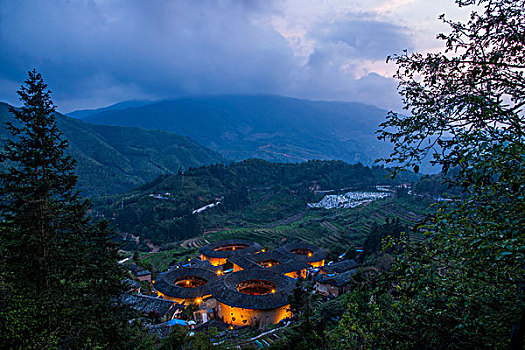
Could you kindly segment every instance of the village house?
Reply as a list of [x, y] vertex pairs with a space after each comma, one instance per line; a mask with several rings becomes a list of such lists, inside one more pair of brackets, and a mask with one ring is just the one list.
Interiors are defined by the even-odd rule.
[[142, 267], [135, 264], [130, 264], [129, 269], [136, 279], [140, 281], [144, 281], [151, 282], [152, 280], [152, 276], [151, 278], [152, 273], [150, 271], [143, 268]]
[[352, 283], [352, 277], [354, 273], [358, 270], [353, 269], [339, 274], [329, 274], [321, 273], [317, 275], [314, 279], [315, 283], [314, 290], [318, 293], [324, 296], [332, 298], [343, 294], [347, 292], [351, 289]]

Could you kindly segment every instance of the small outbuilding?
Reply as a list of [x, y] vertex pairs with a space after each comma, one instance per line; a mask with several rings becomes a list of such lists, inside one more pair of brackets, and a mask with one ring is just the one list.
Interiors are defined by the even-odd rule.
[[360, 265], [354, 260], [344, 260], [337, 262], [321, 267], [319, 272], [323, 274], [338, 274], [346, 272], [357, 268]]
[[120, 296], [119, 301], [123, 304], [128, 306], [145, 316], [151, 317], [155, 317], [160, 319], [169, 320], [173, 319], [178, 313], [180, 313], [183, 307], [179, 304], [172, 301], [166, 300], [156, 297], [147, 296], [138, 294], [131, 294], [125, 293]]
[[133, 262], [130, 266], [129, 264], [129, 269], [137, 280], [151, 282], [152, 273], [148, 270], [145, 269], [140, 266], [139, 266], [134, 263]]
[[358, 270], [353, 269], [346, 272], [339, 274], [319, 274], [314, 278], [315, 284], [314, 288], [316, 292], [327, 297], [336, 297], [345, 293], [349, 291], [351, 287], [352, 283], [352, 277], [354, 273]]

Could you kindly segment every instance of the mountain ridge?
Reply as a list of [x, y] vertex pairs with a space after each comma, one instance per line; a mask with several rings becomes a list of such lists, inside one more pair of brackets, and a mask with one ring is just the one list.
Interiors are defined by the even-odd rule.
[[378, 141], [375, 133], [380, 123], [384, 120], [388, 112], [377, 107], [354, 102], [313, 101], [272, 95], [219, 95], [215, 96], [194, 96], [154, 102], [146, 105], [117, 110], [106, 110], [86, 117], [84, 121], [95, 124], [134, 126], [155, 130], [166, 130], [189, 137], [235, 161], [251, 158], [258, 158], [279, 162], [296, 162], [314, 159], [334, 159], [354, 163], [372, 164], [376, 159], [387, 154], [392, 147], [387, 143]]
[[[78, 187], [85, 195], [94, 196], [124, 192], [141, 185], [163, 174], [174, 174], [181, 168], [195, 167], [205, 165], [224, 162], [225, 158], [212, 150], [208, 149], [189, 138], [166, 131], [155, 131], [133, 127], [106, 126], [89, 124], [73, 118], [56, 113], [57, 123], [65, 138], [70, 143], [66, 152], [77, 160]], [[8, 104], [0, 102], [0, 126], [12, 119]], [[0, 146], [10, 136], [4, 126], [0, 130]]]
[[138, 100], [135, 99], [123, 101], [104, 107], [92, 109], [87, 109], [77, 110], [67, 113], [62, 114], [76, 119], [81, 120], [92, 115], [106, 111], [111, 110], [120, 110], [129, 108], [138, 107], [149, 104], [153, 103], [156, 101], [144, 100]]

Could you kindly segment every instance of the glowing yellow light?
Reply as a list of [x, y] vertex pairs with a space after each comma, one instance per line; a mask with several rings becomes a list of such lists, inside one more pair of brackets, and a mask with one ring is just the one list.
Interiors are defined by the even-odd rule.
[[222, 273], [222, 271], [218, 270], [217, 273], [217, 275], [221, 275]]
[[308, 253], [308, 256], [311, 257], [312, 255], [312, 253]]
[[189, 279], [188, 281], [187, 279], [186, 284], [189, 285], [190, 283]]
[[235, 248], [235, 247], [233, 247], [232, 249], [234, 252]]
[[198, 304], [202, 302], [202, 299], [198, 298], [197, 300], [196, 298], [196, 303]]
[[260, 250], [263, 252], [265, 252], [265, 249]]
[[190, 260], [192, 259], [188, 258], [188, 262], [192, 261]]
[[275, 289], [272, 289], [271, 292], [272, 294], [275, 293]]
[[152, 283], [155, 283], [155, 280], [152, 280]]
[[268, 267], [272, 267], [272, 264], [270, 263], [269, 262]]
[[232, 330], [233, 330], [233, 326], [230, 326], [229, 329]]

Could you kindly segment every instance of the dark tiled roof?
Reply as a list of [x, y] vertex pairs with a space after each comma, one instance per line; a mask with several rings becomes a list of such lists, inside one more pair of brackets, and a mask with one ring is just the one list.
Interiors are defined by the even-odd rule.
[[[211, 294], [210, 287], [217, 279], [217, 274], [211, 270], [195, 267], [190, 267], [186, 268], [180, 268], [171, 270], [158, 276], [154, 284], [154, 288], [164, 294], [173, 297], [187, 299], [192, 299]], [[204, 279], [208, 282], [203, 286], [192, 288], [185, 288], [174, 285], [175, 280], [188, 276], [196, 276]]]
[[[306, 262], [315, 262], [320, 261], [326, 259], [327, 255], [328, 255], [326, 251], [316, 246], [302, 241], [297, 242], [289, 243], [277, 249], [281, 253], [283, 253], [295, 260]], [[312, 251], [312, 256], [310, 257], [306, 255], [302, 255], [291, 253], [296, 249], [306, 249]]]
[[[240, 308], [265, 310], [278, 308], [288, 304], [288, 298], [295, 286], [295, 281], [287, 276], [263, 268], [243, 270], [226, 275], [215, 283], [212, 288], [212, 294], [218, 301], [227, 305]], [[241, 282], [254, 279], [268, 281], [275, 284], [275, 293], [271, 293], [263, 295], [250, 295], [242, 293], [237, 290], [237, 285]]]
[[124, 285], [124, 286], [130, 290], [136, 290], [140, 288], [141, 288], [142, 284], [139, 282], [135, 281], [131, 279], [125, 279], [121, 281]]
[[143, 314], [147, 314], [151, 312], [157, 312], [159, 315], [164, 316], [166, 315], [171, 316], [174, 314], [177, 309], [181, 308], [181, 305], [173, 302], [158, 298], [148, 296], [131, 294], [122, 294], [119, 299], [121, 303], [129, 306], [135, 310]]
[[195, 258], [190, 261], [191, 267], [195, 267], [204, 269], [209, 270], [215, 273], [221, 269], [217, 266], [213, 266], [209, 261], [204, 261]]
[[[258, 251], [262, 249], [262, 248], [259, 244], [252, 241], [241, 239], [236, 240], [228, 240], [216, 242], [210, 244], [200, 248], [199, 251], [202, 254], [208, 257], [217, 258], [225, 258], [242, 255], [253, 254]], [[225, 245], [229, 245], [231, 244], [246, 244], [247, 247], [243, 249], [238, 249], [234, 251], [216, 251], [215, 248]]]
[[252, 257], [236, 256], [235, 256], [228, 259], [229, 261], [245, 270], [249, 269], [253, 269], [262, 268], [262, 267], [252, 260]]
[[357, 269], [353, 269], [343, 273], [339, 274], [333, 276], [325, 274], [319, 274], [315, 277], [315, 281], [316, 281], [323, 284], [328, 284], [333, 285], [339, 287], [343, 286], [351, 282], [352, 280], [352, 275], [355, 274], [356, 270]]
[[151, 275], [151, 272], [148, 270], [140, 270], [142, 271], [135, 272], [136, 277], [137, 276], [140, 276]]
[[285, 274], [288, 273], [303, 270], [309, 268], [310, 266], [308, 263], [299, 261], [291, 260], [292, 259], [288, 260], [288, 261], [278, 265], [273, 266], [269, 269], [272, 271]]
[[329, 274], [334, 273], [342, 273], [348, 271], [352, 269], [357, 268], [358, 264], [355, 260], [344, 260], [342, 261], [323, 266], [321, 269], [324, 272]]
[[[268, 269], [275, 272], [284, 274], [305, 269], [311, 266], [303, 261], [298, 261], [294, 259], [294, 256], [290, 256], [278, 251], [274, 250], [246, 256], [241, 256], [229, 258], [228, 260], [245, 270], [252, 269]], [[264, 267], [259, 265], [259, 261], [274, 260], [280, 263], [269, 267]]]
[[271, 259], [283, 263], [289, 260], [291, 258], [286, 254], [284, 254], [284, 253], [277, 250], [272, 250], [270, 251], [260, 252], [260, 253], [250, 256], [250, 259], [256, 262], [258, 262]]

